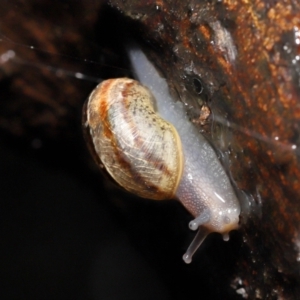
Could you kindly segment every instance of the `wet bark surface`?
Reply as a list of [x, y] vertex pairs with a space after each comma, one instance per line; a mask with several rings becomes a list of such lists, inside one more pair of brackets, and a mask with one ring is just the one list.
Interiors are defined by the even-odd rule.
[[[162, 1], [156, 4], [147, 2], [135, 1], [129, 2], [111, 1], [114, 5], [131, 18], [140, 20], [145, 25], [149, 38], [163, 54], [164, 59], [157, 59], [158, 63], [181, 100], [191, 106], [194, 114], [199, 102], [209, 107], [212, 113], [211, 124], [215, 127], [212, 131], [202, 128], [208, 134], [216, 148], [222, 151], [229, 168], [231, 176], [239, 191], [243, 191], [246, 198], [243, 207], [241, 231], [244, 239], [243, 250], [238, 260], [236, 275], [241, 277], [240, 284], [250, 298], [275, 299], [279, 298], [292, 299], [299, 294], [299, 186], [300, 182], [299, 155], [299, 56], [299, 29], [300, 23], [298, 3], [292, 1], [284, 2], [254, 1], [250, 2], [234, 1], [191, 1], [187, 4], [180, 1]], [[200, 93], [195, 81], [201, 82], [202, 88]], [[198, 97], [192, 94], [198, 89]]]

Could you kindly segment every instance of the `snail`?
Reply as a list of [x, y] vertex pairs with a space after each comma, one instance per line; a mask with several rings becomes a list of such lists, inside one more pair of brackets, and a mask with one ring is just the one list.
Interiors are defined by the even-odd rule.
[[210, 144], [196, 129], [189, 120], [181, 102], [175, 102], [170, 96], [167, 84], [140, 49], [130, 49], [129, 54], [133, 68], [142, 84], [135, 80], [128, 78], [109, 79], [102, 82], [96, 87], [87, 100], [84, 125], [90, 136], [90, 140], [100, 166], [104, 166], [107, 171], [116, 182], [125, 189], [142, 197], [156, 200], [177, 198], [195, 218], [189, 224], [190, 229], [199, 231], [183, 256], [185, 262], [190, 263], [195, 252], [210, 232], [219, 232], [223, 235], [224, 240], [228, 240], [230, 231], [238, 228], [240, 206], [228, 177]]

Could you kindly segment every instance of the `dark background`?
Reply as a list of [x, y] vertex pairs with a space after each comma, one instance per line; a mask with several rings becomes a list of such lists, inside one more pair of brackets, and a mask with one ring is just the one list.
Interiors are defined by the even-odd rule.
[[[128, 36], [139, 38], [138, 24], [133, 24], [113, 9], [92, 1], [87, 4], [96, 16], [86, 21], [79, 17], [81, 6], [66, 2], [52, 1], [41, 4], [37, 1], [14, 1], [9, 3], [1, 1], [0, 8], [3, 17], [0, 21], [1, 53], [11, 49], [15, 51], [17, 58], [1, 66], [2, 75], [0, 85], [0, 242], [0, 299], [190, 299], [238, 299], [234, 290], [230, 288], [239, 241], [237, 233], [231, 233], [232, 241], [226, 244], [217, 233], [210, 235], [198, 251], [191, 265], [185, 265], [181, 257], [193, 237], [187, 225], [191, 217], [180, 204], [174, 201], [157, 202], [139, 199], [116, 188], [97, 171], [88, 153], [81, 131], [81, 106], [99, 78], [105, 78], [130, 75], [130, 68], [123, 48]], [[67, 108], [63, 121], [55, 113], [53, 119], [45, 117], [51, 104], [40, 101], [49, 91], [43, 89], [44, 85], [53, 92], [52, 100]], [[55, 41], [49, 38], [51, 31], [59, 29], [63, 32]], [[69, 43], [68, 34], [76, 35], [76, 47]], [[39, 23], [44, 27], [42, 37], [35, 33]], [[72, 85], [74, 100], [65, 100]], [[82, 80], [75, 78], [76, 71], [86, 75]], [[84, 27], [85, 35], [79, 28], [81, 23]]]

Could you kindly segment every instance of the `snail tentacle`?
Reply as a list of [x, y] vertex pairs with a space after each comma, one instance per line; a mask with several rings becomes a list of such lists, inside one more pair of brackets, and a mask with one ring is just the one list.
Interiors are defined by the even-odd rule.
[[200, 227], [194, 238], [183, 257], [184, 262], [188, 264], [191, 263], [193, 255], [201, 245], [204, 240], [209, 233], [209, 230], [202, 226], [203, 227]]
[[229, 233], [224, 233], [222, 236], [224, 241], [229, 241], [230, 237], [229, 238]]
[[199, 216], [198, 216], [193, 220], [189, 223], [189, 228], [194, 231], [198, 229], [199, 226], [204, 224], [208, 222], [209, 222], [210, 218], [210, 214], [209, 209], [204, 209]]

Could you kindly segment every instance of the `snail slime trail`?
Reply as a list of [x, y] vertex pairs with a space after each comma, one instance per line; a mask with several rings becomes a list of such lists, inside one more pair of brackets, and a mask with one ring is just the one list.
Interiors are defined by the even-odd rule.
[[96, 87], [87, 100], [85, 126], [90, 135], [92, 146], [101, 163], [116, 182], [127, 190], [142, 197], [157, 200], [177, 198], [195, 218], [189, 224], [190, 229], [199, 231], [183, 256], [185, 262], [190, 263], [193, 255], [210, 231], [222, 233], [224, 240], [228, 240], [230, 231], [238, 228], [240, 206], [230, 182], [214, 151], [208, 142], [196, 129], [189, 120], [181, 102], [176, 102], [171, 98], [166, 80], [162, 78], [140, 49], [132, 48], [128, 52], [135, 74], [141, 83], [129, 78], [112, 79], [104, 81]]

